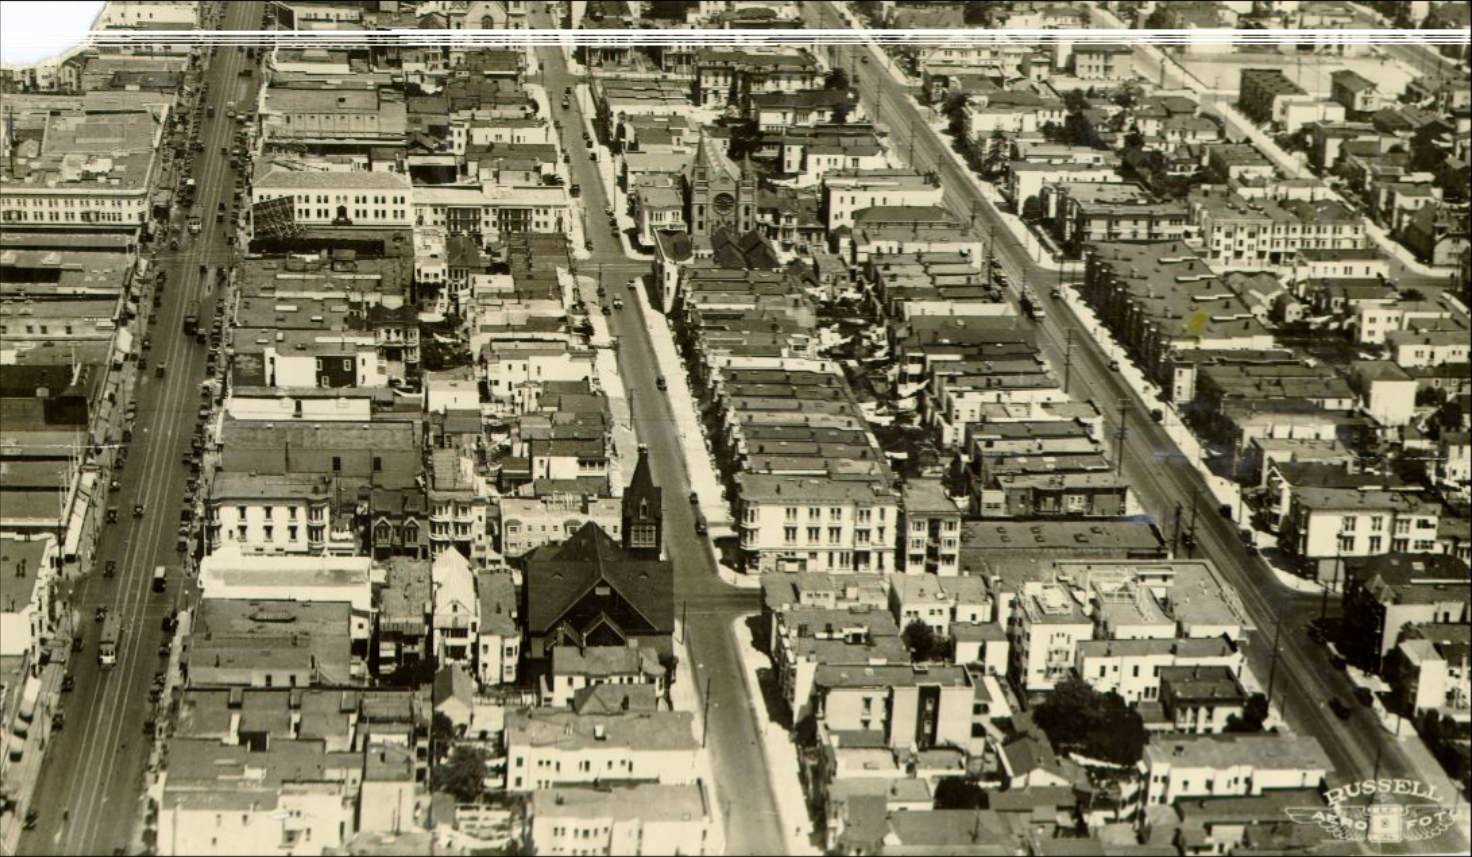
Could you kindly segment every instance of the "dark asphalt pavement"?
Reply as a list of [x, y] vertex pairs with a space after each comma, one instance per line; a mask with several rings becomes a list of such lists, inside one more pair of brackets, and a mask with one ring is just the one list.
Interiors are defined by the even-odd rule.
[[[143, 734], [144, 721], [153, 713], [147, 695], [154, 673], [166, 664], [156, 653], [164, 637], [160, 620], [177, 606], [180, 581], [170, 579], [165, 594], [152, 593], [150, 580], [156, 564], [180, 564], [175, 538], [189, 472], [181, 460], [190, 449], [207, 349], [182, 333], [182, 317], [191, 298], [203, 298], [206, 311], [201, 323], [208, 325], [214, 296], [201, 281], [200, 264], [223, 264], [232, 254], [225, 242], [226, 225], [213, 222], [217, 202], [231, 203], [233, 175], [219, 148], [230, 143], [235, 124], [225, 117], [225, 102], [243, 104], [256, 79], [237, 77], [245, 55], [236, 49], [221, 47], [207, 74], [217, 117], [203, 121], [204, 151], [194, 157], [200, 209], [207, 214], [201, 233], [172, 251], [161, 250], [158, 268], [167, 273], [167, 285], [157, 323], [150, 328], [153, 346], [135, 389], [138, 406], [129, 459], [120, 477], [121, 487], [106, 501], [119, 507], [119, 521], [103, 527], [96, 553], [98, 564], [116, 558], [119, 570], [114, 578], [103, 578], [100, 568], [87, 575], [75, 590], [73, 603], [84, 615], [86, 646], [72, 661], [75, 689], [63, 699], [68, 723], [48, 751], [34, 804], [42, 813], [37, 827], [21, 838], [22, 854], [104, 854], [129, 844], [138, 814], [150, 742]], [[91, 620], [98, 604], [123, 617], [118, 664], [104, 668], [96, 660], [100, 624]], [[258, 29], [263, 2], [227, 3], [226, 28]], [[142, 518], [131, 517], [136, 502], [145, 506]], [[163, 379], [153, 375], [158, 362], [167, 366]], [[149, 313], [147, 300], [139, 308], [140, 318]]]

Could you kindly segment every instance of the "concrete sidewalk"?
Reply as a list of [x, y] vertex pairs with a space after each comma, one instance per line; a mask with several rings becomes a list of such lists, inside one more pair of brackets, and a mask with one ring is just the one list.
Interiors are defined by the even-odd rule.
[[659, 372], [666, 379], [667, 397], [678, 432], [691, 488], [698, 496], [700, 513], [705, 517], [713, 538], [723, 534], [718, 528], [729, 529], [733, 524], [730, 508], [724, 496], [724, 489], [716, 472], [712, 454], [697, 413], [695, 400], [688, 386], [685, 368], [679, 357], [666, 317], [650, 306], [645, 288], [630, 290], [642, 324], [648, 332]]
[[767, 758], [771, 789], [778, 809], [781, 831], [786, 844], [785, 853], [791, 855], [815, 855], [823, 853], [813, 842], [813, 826], [807, 810], [808, 805], [799, 774], [798, 750], [792, 735], [770, 721], [760, 686], [758, 670], [771, 667], [770, 658], [754, 649], [745, 624], [750, 615], [742, 615], [733, 620], [731, 627], [743, 663], [742, 678], [747, 698], [754, 714]]
[[731, 838], [724, 809], [731, 797], [722, 795], [722, 788], [714, 775], [710, 751], [705, 746], [705, 723], [702, 717], [702, 708], [696, 688], [691, 665], [695, 659], [689, 647], [683, 621], [678, 617], [675, 622], [674, 639], [677, 649], [676, 677], [670, 688], [670, 702], [672, 710], [692, 712], [693, 716], [693, 734], [696, 741], [703, 744], [698, 763], [700, 779], [709, 791], [709, 807], [713, 822], [712, 827], [718, 838], [717, 843], [708, 843], [711, 854], [722, 854], [725, 850], [725, 843]]
[[[1026, 252], [1033, 263], [1048, 271], [1061, 271], [1064, 264], [1053, 257], [1026, 226], [1019, 217], [1004, 210], [1002, 196], [991, 183], [983, 181], [970, 168], [963, 157], [952, 148], [949, 137], [945, 130], [945, 123], [933, 109], [923, 108], [908, 95], [908, 107], [916, 111], [920, 117], [938, 136], [941, 149], [945, 155], [968, 180], [981, 196], [992, 217], [1001, 223]], [[907, 88], [916, 86], [904, 72], [895, 67], [889, 56], [870, 39], [863, 43], [897, 83]], [[846, 3], [839, 2], [834, 5], [852, 28], [860, 30], [866, 29], [847, 7]]]

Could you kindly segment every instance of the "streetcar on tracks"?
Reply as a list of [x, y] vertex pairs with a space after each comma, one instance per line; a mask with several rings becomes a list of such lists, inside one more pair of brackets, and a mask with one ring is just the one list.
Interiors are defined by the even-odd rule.
[[117, 612], [109, 612], [104, 621], [98, 647], [98, 659], [100, 666], [109, 667], [117, 664], [118, 647], [121, 641], [121, 621]]

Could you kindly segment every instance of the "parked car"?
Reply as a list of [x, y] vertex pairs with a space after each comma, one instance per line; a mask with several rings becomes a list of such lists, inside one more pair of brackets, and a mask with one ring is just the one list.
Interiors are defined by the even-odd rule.
[[1111, 359], [1108, 364], [1108, 367], [1110, 371], [1116, 372], [1120, 371], [1120, 365], [1119, 361], [1115, 359]]
[[1349, 706], [1340, 699], [1336, 697], [1329, 699], [1328, 705], [1335, 715], [1342, 720], [1347, 720], [1351, 716], [1352, 712]]
[[696, 534], [704, 536], [708, 533], [708, 526], [704, 517], [697, 517], [695, 523]]
[[1162, 409], [1158, 408], [1153, 408], [1150, 412], [1152, 420], [1158, 423], [1163, 422], [1164, 415]]
[[1372, 707], [1376, 697], [1370, 688], [1362, 686], [1357, 686], [1354, 691], [1355, 698], [1363, 705], [1368, 707]]
[[144, 515], [144, 505], [141, 503], [135, 503], [133, 511], [133, 517], [140, 518]]
[[693, 505], [697, 505], [699, 502], [699, 496], [697, 492], [693, 491], [689, 495], [689, 502]]
[[658, 376], [656, 380], [656, 386], [659, 391], [667, 391], [667, 383], [664, 376]]

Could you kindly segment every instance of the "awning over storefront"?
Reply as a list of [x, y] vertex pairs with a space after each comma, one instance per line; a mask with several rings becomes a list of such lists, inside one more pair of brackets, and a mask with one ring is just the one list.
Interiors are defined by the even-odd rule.
[[125, 358], [132, 351], [133, 341], [133, 334], [127, 328], [118, 328], [115, 339], [115, 351], [114, 355], [115, 359]]

